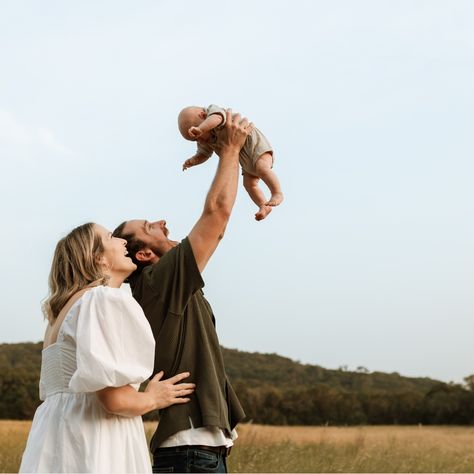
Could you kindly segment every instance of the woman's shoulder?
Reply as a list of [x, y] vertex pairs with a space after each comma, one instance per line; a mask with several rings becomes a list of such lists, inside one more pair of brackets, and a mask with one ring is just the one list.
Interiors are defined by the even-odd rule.
[[127, 298], [127, 292], [121, 288], [117, 288], [103, 285], [98, 285], [86, 291], [81, 299], [85, 301], [88, 300], [102, 300], [121, 301], [125, 301]]
[[127, 289], [104, 286], [97, 286], [89, 290], [81, 297], [81, 302], [77, 307], [75, 318], [70, 318], [82, 327], [99, 324], [104, 328], [111, 325], [115, 326], [120, 319], [122, 328], [139, 323], [145, 317], [142, 309], [138, 303]]
[[116, 309], [120, 309], [126, 313], [139, 313], [140, 315], [144, 312], [141, 307], [132, 295], [131, 290], [123, 287], [117, 288], [106, 286], [98, 286], [90, 290], [89, 298], [93, 299], [92, 305], [100, 306], [105, 309], [109, 306]]
[[118, 313], [127, 312], [127, 308], [131, 305], [129, 297], [126, 292], [119, 288], [115, 288], [102, 285], [98, 285], [87, 290], [75, 303], [75, 311], [81, 314], [85, 313], [98, 316], [100, 315], [105, 316], [111, 312], [115, 314]]

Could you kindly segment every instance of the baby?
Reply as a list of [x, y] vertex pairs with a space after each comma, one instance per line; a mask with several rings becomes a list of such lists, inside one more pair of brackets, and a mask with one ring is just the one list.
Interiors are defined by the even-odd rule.
[[[242, 170], [244, 186], [253, 201], [259, 209], [255, 216], [257, 221], [262, 220], [272, 211], [272, 207], [277, 206], [283, 201], [283, 195], [278, 178], [272, 169], [273, 163], [273, 151], [265, 136], [255, 127], [240, 150], [239, 159]], [[191, 106], [183, 109], [178, 116], [178, 124], [180, 132], [185, 139], [197, 142], [197, 153], [183, 163], [183, 171], [193, 166], [201, 164], [210, 158], [213, 152], [219, 153], [222, 147], [221, 133], [226, 119], [226, 110], [215, 105], [210, 105], [207, 109], [200, 107]], [[271, 197], [268, 201], [258, 185], [260, 178], [267, 185], [271, 193]]]

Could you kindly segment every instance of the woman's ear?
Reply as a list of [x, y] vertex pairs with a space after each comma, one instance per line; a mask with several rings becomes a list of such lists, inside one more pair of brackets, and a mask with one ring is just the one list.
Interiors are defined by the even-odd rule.
[[155, 256], [154, 252], [153, 252], [149, 249], [144, 249], [137, 251], [136, 255], [136, 259], [141, 262], [148, 262], [152, 260]]
[[97, 260], [98, 266], [99, 264], [102, 268], [102, 271], [107, 275], [111, 270], [111, 266], [107, 259], [103, 254], [102, 256], [98, 257]]

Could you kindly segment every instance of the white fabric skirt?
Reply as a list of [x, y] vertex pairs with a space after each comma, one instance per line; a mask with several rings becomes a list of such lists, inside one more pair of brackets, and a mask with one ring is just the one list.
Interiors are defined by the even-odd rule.
[[108, 414], [100, 403], [95, 393], [69, 393], [61, 392], [47, 397], [36, 412], [19, 472], [94, 473], [151, 473], [151, 465], [143, 423], [141, 417], [126, 417]]

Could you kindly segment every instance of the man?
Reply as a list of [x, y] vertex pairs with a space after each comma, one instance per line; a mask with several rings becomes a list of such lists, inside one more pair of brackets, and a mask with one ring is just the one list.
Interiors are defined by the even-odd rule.
[[226, 472], [226, 458], [236, 436], [234, 426], [246, 416], [227, 378], [215, 328], [215, 321], [211, 307], [203, 295], [202, 289], [204, 285], [201, 274], [224, 234], [236, 197], [239, 174], [239, 152], [253, 128], [246, 119], [241, 120], [237, 113], [233, 118], [229, 109], [226, 116], [225, 145], [220, 154], [216, 174], [205, 201], [203, 213], [187, 237], [180, 243], [168, 239], [169, 232], [164, 221], [129, 220], [123, 223], [114, 231], [114, 235], [127, 239], [129, 255], [139, 267], [129, 280], [133, 294], [143, 309], [150, 323], [156, 340], [155, 373], [163, 369], [167, 377], [186, 370], [191, 373], [191, 381], [196, 384], [195, 393], [188, 404], [179, 404], [161, 411], [159, 425], [151, 441], [155, 472]]

